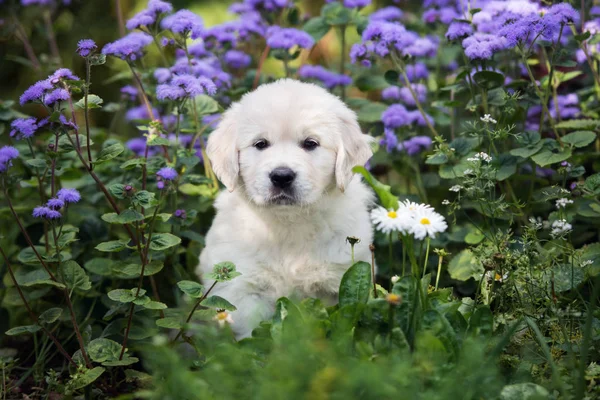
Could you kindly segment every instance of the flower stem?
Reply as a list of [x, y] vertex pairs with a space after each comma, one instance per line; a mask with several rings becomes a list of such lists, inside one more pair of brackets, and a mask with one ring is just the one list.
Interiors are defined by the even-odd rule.
[[43, 17], [46, 28], [46, 31], [50, 49], [52, 56], [59, 65], [62, 64], [59, 50], [56, 39], [53, 27], [50, 11], [49, 9], [45, 9], [43, 13]]
[[393, 259], [393, 247], [392, 236], [393, 232], [389, 233], [388, 241], [389, 239], [388, 248], [388, 256], [389, 264], [390, 276], [394, 276]]
[[372, 243], [369, 247], [371, 254], [371, 270], [372, 278], [373, 290], [373, 294], [374, 298], [377, 298], [376, 276], [375, 269], [375, 247]]
[[427, 237], [426, 242], [427, 242], [426, 246], [426, 250], [425, 259], [423, 266], [422, 278], [424, 278], [426, 273], [429, 255], [430, 247], [430, 239], [431, 238]]
[[435, 288], [436, 292], [438, 290], [438, 286], [441, 273], [441, 269], [443, 260], [443, 256], [441, 255], [439, 255], [438, 265], [436, 279]]
[[268, 45], [267, 44], [261, 55], [257, 68], [254, 79], [252, 89], [256, 89], [260, 80], [260, 77], [262, 69], [270, 50], [270, 46]]
[[[214, 281], [213, 283], [206, 292], [196, 303], [188, 315], [185, 322], [187, 325], [192, 318], [194, 313], [201, 303], [209, 294], [215, 286], [217, 283], [217, 281]], [[182, 326], [179, 331], [175, 338], [171, 341], [174, 342], [178, 340], [184, 332], [184, 328]]]
[[125, 30], [125, 26], [123, 14], [120, 0], [115, 0], [115, 6], [118, 22], [119, 35], [121, 37], [125, 36], [126, 31]]
[[84, 105], [85, 103], [84, 113], [86, 132], [87, 138], [86, 138], [88, 161], [90, 169], [93, 169], [93, 162], [91, 152], [90, 135], [89, 118], [88, 101], [89, 89], [91, 82], [91, 66], [88, 58], [86, 56], [86, 81], [84, 87]]

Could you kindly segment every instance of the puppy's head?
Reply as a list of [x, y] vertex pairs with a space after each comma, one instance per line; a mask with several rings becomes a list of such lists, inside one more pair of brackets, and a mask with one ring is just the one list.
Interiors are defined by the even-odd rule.
[[339, 99], [318, 86], [288, 79], [284, 79], [271, 84], [263, 85], [245, 96], [225, 113], [218, 127], [209, 137], [207, 151], [215, 173], [231, 192], [239, 186], [253, 202], [259, 205], [304, 205], [314, 203], [327, 191], [336, 187], [343, 191], [352, 178], [352, 168], [357, 165], [364, 165], [372, 155], [369, 144], [371, 140], [370, 136], [362, 134], [354, 113]]

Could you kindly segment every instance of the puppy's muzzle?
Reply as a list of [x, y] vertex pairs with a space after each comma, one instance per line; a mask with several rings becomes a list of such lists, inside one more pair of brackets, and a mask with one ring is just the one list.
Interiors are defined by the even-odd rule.
[[297, 174], [291, 169], [287, 167], [278, 167], [273, 170], [269, 175], [272, 185], [276, 188], [284, 190], [290, 189]]

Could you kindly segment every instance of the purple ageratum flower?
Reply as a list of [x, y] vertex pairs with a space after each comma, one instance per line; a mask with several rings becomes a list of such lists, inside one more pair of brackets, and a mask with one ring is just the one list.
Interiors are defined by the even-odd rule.
[[463, 40], [462, 45], [468, 58], [472, 60], [489, 60], [497, 52], [506, 48], [507, 44], [506, 38], [490, 34], [480, 33], [476, 33], [471, 36]]
[[458, 40], [470, 35], [473, 33], [473, 27], [468, 23], [461, 21], [453, 21], [449, 26], [445, 36], [447, 40], [452, 41]]
[[403, 105], [399, 104], [395, 104], [388, 107], [381, 115], [381, 119], [385, 127], [392, 129], [400, 127], [409, 125], [411, 122], [408, 111]]
[[222, 48], [231, 48], [237, 46], [239, 22], [237, 21], [230, 21], [214, 26], [205, 30], [202, 34], [203, 43], [205, 48], [209, 49]]
[[160, 100], [164, 100], [168, 99], [172, 100], [176, 100], [195, 97], [205, 93], [213, 95], [215, 94], [217, 89], [215, 84], [210, 79], [203, 77], [196, 78], [194, 75], [186, 74], [174, 76], [170, 83], [166, 84], [162, 84], [157, 87], [157, 98]]
[[[398, 93], [398, 99], [402, 102], [407, 105], [413, 106], [417, 105], [408, 87], [401, 87]], [[425, 102], [427, 94], [427, 88], [422, 84], [416, 83], [418, 84], [411, 84], [412, 88], [416, 94], [419, 102], [421, 103]]]
[[427, 79], [429, 76], [429, 72], [425, 64], [418, 61], [417, 63], [406, 66], [406, 74], [410, 82], [414, 82], [421, 79]]
[[185, 219], [186, 219], [187, 215], [186, 216], [186, 211], [182, 209], [177, 209], [173, 214], [173, 216], [178, 218]]
[[[371, 0], [343, 0], [343, 5], [348, 8], [352, 8], [365, 7], [371, 4]], [[326, 0], [326, 3], [331, 3], [337, 0]]]
[[49, 106], [51, 106], [62, 101], [67, 101], [70, 97], [70, 96], [69, 92], [65, 89], [60, 88], [54, 90], [46, 95], [44, 99], [44, 103]]
[[131, 85], [126, 85], [120, 89], [121, 96], [131, 101], [133, 101], [137, 98], [138, 92], [137, 88]]
[[43, 218], [47, 219], [52, 220], [60, 219], [62, 216], [59, 212], [48, 207], [44, 206], [38, 206], [33, 209], [32, 216], [36, 218]]
[[58, 198], [51, 198], [53, 199], [49, 199], [46, 205], [49, 208], [54, 210], [58, 210], [64, 207], [65, 203], [64, 201]]
[[154, 77], [159, 84], [167, 82], [171, 77], [172, 75], [168, 68], [156, 68], [154, 72]]
[[230, 50], [225, 53], [224, 58], [225, 63], [230, 67], [236, 69], [241, 69], [245, 68], [249, 66], [252, 60], [251, 56], [241, 51], [237, 50]]
[[[549, 112], [553, 119], [555, 119], [560, 115], [560, 119], [571, 119], [579, 116], [581, 112], [579, 105], [579, 101], [578, 96], [574, 93], [566, 95], [558, 95], [556, 99], [551, 100], [548, 106]], [[557, 116], [557, 109], [559, 114]]]
[[122, 38], [115, 41], [104, 46], [102, 50], [103, 54], [116, 56], [124, 60], [135, 60], [143, 55], [144, 48], [154, 41], [151, 36], [142, 32], [132, 32]]
[[575, 10], [571, 4], [565, 2], [561, 3], [555, 4], [551, 6], [546, 15], [551, 16], [558, 20], [561, 24], [578, 23], [580, 17], [578, 12]]
[[400, 88], [397, 86], [390, 86], [382, 90], [381, 95], [382, 99], [390, 101], [396, 101], [400, 100]]
[[171, 4], [167, 2], [160, 0], [150, 0], [148, 3], [147, 8], [141, 11], [128, 20], [126, 24], [126, 27], [131, 30], [144, 26], [148, 26], [154, 24], [158, 18], [160, 14], [167, 13], [171, 12], [173, 8]]
[[31, 138], [35, 133], [39, 127], [35, 118], [22, 118], [14, 120], [11, 124], [11, 129], [10, 136], [14, 137], [18, 140]]
[[191, 35], [192, 39], [196, 39], [202, 36], [203, 22], [201, 18], [190, 10], [186, 10], [184, 9], [164, 18], [161, 23], [161, 27], [171, 31], [176, 34], [179, 34], [184, 36]]
[[81, 197], [80, 193], [76, 189], [68, 188], [62, 188], [64, 189], [60, 189], [57, 193], [57, 198], [61, 200], [67, 204], [72, 203], [76, 203], [80, 201]]
[[53, 86], [48, 79], [39, 81], [25, 90], [25, 91], [20, 97], [20, 104], [23, 105], [28, 102], [41, 101], [47, 91], [53, 89]]
[[174, 180], [178, 177], [178, 173], [177, 172], [174, 168], [170, 167], [162, 167], [156, 174], [158, 178], [166, 181], [170, 181]]
[[244, 0], [244, 4], [247, 10], [264, 11], [275, 11], [283, 9], [292, 6], [292, 2], [289, 0]]
[[331, 89], [337, 86], [346, 86], [352, 84], [352, 78], [346, 75], [338, 74], [328, 70], [321, 66], [317, 65], [304, 65], [299, 68], [298, 73], [299, 76], [304, 79], [315, 79], [323, 83], [323, 85], [329, 89]]
[[536, 14], [531, 14], [524, 17], [512, 14], [505, 17], [507, 20], [497, 32], [498, 36], [502, 37], [506, 39], [506, 47], [511, 48], [516, 46], [520, 43], [530, 43], [538, 37], [542, 37], [551, 41], [560, 28], [560, 24], [557, 17], [548, 13], [543, 16]]
[[[127, 110], [125, 114], [125, 118], [127, 121], [148, 119], [151, 117], [150, 116], [147, 109], [144, 105], [140, 105], [140, 106], [133, 107]], [[154, 108], [152, 109], [154, 116], [158, 115], [158, 110]]]
[[[206, 57], [210, 55], [211, 54], [206, 48], [203, 41], [199, 41], [194, 43], [193, 43], [188, 46], [188, 50], [189, 54], [199, 58]], [[181, 57], [185, 56], [184, 52]]]
[[403, 17], [403, 12], [397, 7], [393, 6], [389, 6], [380, 9], [372, 13], [368, 18], [372, 21], [389, 21], [387, 22], [399, 20]]
[[402, 142], [396, 147], [400, 151], [405, 151], [410, 156], [418, 154], [424, 150], [429, 149], [432, 144], [432, 139], [427, 136], [416, 136], [412, 138]]
[[0, 173], [6, 172], [12, 165], [12, 160], [17, 158], [20, 155], [17, 149], [11, 146], [3, 146], [0, 150]]
[[51, 84], [55, 84], [59, 83], [60, 80], [73, 80], [77, 81], [80, 79], [69, 69], [65, 68], [61, 68], [56, 70], [53, 74], [48, 77], [48, 79]]
[[217, 113], [215, 114], [205, 115], [202, 119], [202, 123], [205, 125], [212, 125], [219, 120], [220, 120], [221, 116], [221, 114]]
[[398, 43], [396, 46], [401, 51], [404, 56], [421, 57], [434, 57], [437, 53], [438, 44], [436, 40], [433, 39], [433, 37], [416, 37], [415, 39], [410, 41], [407, 45], [400, 47]]
[[426, 114], [425, 117], [423, 116], [419, 110], [413, 110], [407, 112], [407, 117], [409, 121], [410, 124], [416, 124], [420, 126], [426, 126], [428, 121], [431, 125], [435, 125], [435, 123], [432, 117]]
[[93, 53], [97, 48], [97, 46], [95, 42], [91, 39], [83, 39], [78, 42], [78, 46], [76, 52], [82, 57], [86, 57]]
[[308, 49], [314, 45], [314, 40], [307, 32], [292, 28], [282, 28], [278, 26], [271, 26], [267, 31], [266, 35], [267, 39], [267, 43], [271, 48], [288, 50], [295, 46]]
[[138, 156], [143, 156], [145, 152], [147, 142], [145, 138], [133, 138], [126, 142], [125, 146]]
[[380, 140], [380, 144], [381, 146], [385, 146], [387, 152], [390, 153], [397, 147], [398, 143], [398, 139], [393, 129], [388, 128], [384, 128], [384, 135], [382, 139]]

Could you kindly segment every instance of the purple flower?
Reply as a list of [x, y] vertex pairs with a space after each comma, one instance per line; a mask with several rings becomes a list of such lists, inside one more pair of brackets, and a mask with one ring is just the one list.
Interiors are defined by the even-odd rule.
[[126, 24], [127, 29], [132, 30], [144, 26], [148, 26], [154, 24], [156, 21], [156, 15], [148, 10], [142, 10], [127, 21]]
[[173, 214], [173, 216], [178, 218], [185, 219], [186, 219], [187, 215], [186, 216], [186, 211], [182, 209], [177, 209]]
[[77, 203], [81, 198], [80, 194], [76, 189], [66, 188], [62, 188], [64, 189], [60, 189], [57, 193], [57, 198], [68, 204], [71, 203]]
[[[206, 49], [203, 41], [199, 41], [189, 45], [188, 50], [189, 54], [199, 58], [206, 57], [212, 54], [208, 51]], [[185, 57], [185, 53], [181, 55]]]
[[411, 121], [407, 109], [403, 105], [399, 104], [395, 104], [388, 107], [381, 115], [381, 119], [384, 124], [385, 128], [397, 128], [403, 126], [409, 125]]
[[450, 24], [446, 33], [445, 36], [449, 41], [454, 41], [459, 39], [463, 39], [463, 38], [472, 34], [473, 30], [472, 26], [468, 23], [461, 21], [455, 21]]
[[55, 84], [59, 83], [60, 80], [75, 80], [75, 81], [79, 80], [79, 76], [78, 78], [70, 69], [65, 68], [61, 68], [56, 70], [53, 74], [48, 77], [48, 79], [51, 84]]
[[[574, 93], [566, 95], [558, 95], [557, 98], [552, 100], [548, 105], [549, 112], [553, 119], [556, 119], [559, 115], [561, 119], [571, 119], [579, 116], [581, 112], [579, 105], [579, 101], [578, 96]], [[557, 109], [559, 114], [557, 116]]]
[[145, 152], [146, 146], [146, 142], [147, 142], [145, 138], [133, 138], [126, 142], [126, 147], [129, 149], [138, 156], [143, 156]]
[[35, 133], [39, 127], [35, 118], [22, 118], [14, 120], [11, 124], [12, 129], [10, 133], [11, 138], [16, 136], [16, 140], [27, 139], [32, 137]]
[[17, 149], [11, 146], [3, 146], [0, 150], [0, 173], [6, 172], [12, 165], [12, 160], [17, 158], [20, 155]]
[[[407, 105], [413, 106], [417, 105], [408, 87], [401, 87], [398, 93], [398, 99], [402, 102]], [[417, 96], [418, 101], [421, 103], [425, 102], [427, 94], [427, 88], [422, 84], [411, 84], [412, 87]]]
[[[285, 8], [290, 7], [293, 3], [289, 0], [244, 0], [243, 5], [245, 10], [266, 11], [276, 11]], [[241, 6], [239, 9], [241, 10]]]
[[46, 92], [54, 88], [53, 86], [47, 78], [46, 80], [42, 80], [29, 87], [20, 97], [20, 104], [23, 105], [28, 102], [41, 101]]
[[32, 216], [36, 218], [47, 218], [49, 214], [52, 210], [50, 208], [43, 206], [38, 206], [33, 209]]
[[437, 41], [429, 37], [417, 37], [412, 40], [409, 44], [401, 48], [400, 48], [397, 43], [396, 48], [400, 49], [402, 53], [404, 56], [421, 57], [435, 57], [437, 51], [438, 45]]
[[168, 68], [156, 68], [154, 72], [154, 77], [159, 84], [167, 82], [171, 77], [172, 75]]
[[122, 38], [115, 41], [104, 46], [102, 50], [103, 54], [116, 56], [124, 60], [135, 60], [143, 55], [144, 48], [154, 41], [151, 36], [142, 32], [132, 32]]
[[156, 174], [159, 179], [162, 179], [166, 181], [171, 181], [176, 179], [178, 175], [177, 171], [174, 168], [170, 167], [162, 167]]
[[514, 14], [507, 14], [504, 18], [503, 26], [497, 32], [498, 36], [505, 38], [506, 43], [505, 47], [511, 48], [521, 43], [530, 43], [540, 36], [546, 39], [551, 40], [560, 27], [558, 18], [548, 13], [543, 16], [533, 13], [526, 16], [522, 16]]
[[202, 34], [203, 42], [203, 47], [210, 49], [219, 48], [236, 47], [237, 44], [238, 34], [237, 35], [239, 25], [238, 21], [228, 21], [205, 30]]
[[[128, 109], [125, 115], [125, 119], [128, 121], [137, 120], [149, 119], [151, 117], [149, 116], [147, 108], [143, 105], [142, 105]], [[154, 116], [158, 115], [158, 110], [154, 108], [152, 109]]]
[[555, 4], [551, 6], [546, 15], [552, 16], [558, 20], [562, 24], [577, 23], [580, 17], [578, 12], [575, 10], [571, 4], [565, 2], [561, 3]]
[[413, 65], [406, 65], [406, 74], [410, 82], [414, 82], [421, 79], [427, 79], [429, 76], [429, 72], [425, 64], [420, 62], [418, 62]]
[[56, 103], [59, 102], [69, 100], [70, 96], [69, 92], [65, 89], [60, 88], [54, 90], [46, 95], [44, 99], [44, 103], [49, 106], [51, 106]]
[[196, 39], [201, 36], [203, 27], [203, 22], [201, 18], [193, 12], [184, 9], [164, 18], [161, 24], [161, 28], [169, 30], [176, 34], [180, 34], [184, 36], [191, 34], [192, 39]]
[[398, 144], [398, 140], [395, 133], [393, 129], [388, 128], [384, 128], [384, 135], [382, 139], [380, 141], [380, 145], [386, 147], [386, 152], [391, 153], [396, 148]]
[[415, 155], [426, 149], [430, 148], [432, 144], [432, 139], [427, 136], [416, 136], [403, 142], [397, 145], [397, 149], [400, 151], [405, 151], [409, 156]]
[[230, 67], [236, 69], [240, 69], [248, 67], [253, 59], [249, 55], [241, 51], [235, 50], [230, 50], [225, 53], [224, 58], [225, 63]]
[[95, 42], [91, 39], [83, 39], [78, 42], [78, 46], [76, 52], [82, 57], [86, 57], [88, 56], [97, 49], [97, 46]]
[[138, 89], [131, 85], [126, 85], [120, 89], [120, 91], [124, 98], [126, 98], [130, 100], [130, 101], [134, 101], [137, 97], [138, 93]]
[[202, 119], [202, 123], [205, 125], [212, 125], [221, 118], [221, 114], [218, 113], [216, 114], [205, 115]]
[[267, 31], [267, 43], [271, 48], [288, 50], [295, 46], [308, 49], [314, 45], [314, 39], [306, 32], [292, 28], [282, 28], [278, 26], [271, 26]]
[[393, 6], [389, 6], [380, 9], [372, 13], [368, 18], [372, 21], [391, 21], [400, 20], [404, 13], [397, 7]]
[[397, 86], [390, 86], [382, 90], [381, 95], [382, 99], [390, 101], [396, 101], [400, 100], [400, 88]]
[[352, 84], [352, 78], [346, 75], [338, 74], [328, 70], [321, 66], [317, 65], [304, 65], [298, 69], [298, 75], [304, 79], [315, 79], [321, 81], [327, 89], [331, 89], [337, 86], [346, 86]]
[[[371, 0], [343, 0], [343, 5], [348, 8], [356, 8], [361, 7], [359, 8], [365, 7], [371, 4]], [[326, 3], [331, 3], [335, 1], [336, 0], [326, 0]]]
[[49, 208], [54, 210], [58, 210], [62, 208], [65, 204], [64, 201], [58, 198], [51, 198], [53, 199], [49, 199], [46, 205]]
[[506, 38], [484, 33], [475, 33], [475, 34], [463, 40], [462, 45], [468, 58], [472, 60], [486, 60], [491, 59], [495, 52], [497, 52], [506, 48], [507, 42]]
[[168, 99], [173, 100], [177, 100], [185, 98], [192, 98], [207, 93], [212, 95], [215, 94], [217, 89], [215, 85], [210, 79], [203, 77], [198, 78], [193, 75], [187, 74], [173, 76], [171, 83], [158, 85], [157, 90], [157, 98], [160, 100], [164, 100]]

